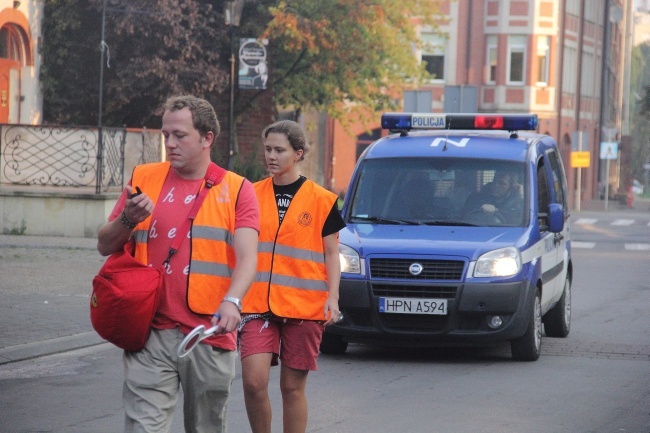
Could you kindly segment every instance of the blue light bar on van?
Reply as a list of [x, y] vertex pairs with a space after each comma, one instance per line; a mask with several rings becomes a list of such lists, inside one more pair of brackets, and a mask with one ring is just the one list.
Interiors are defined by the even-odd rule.
[[495, 130], [518, 131], [524, 130], [533, 131], [538, 129], [538, 117], [534, 114], [527, 114], [523, 115], [517, 114], [447, 114], [425, 113], [384, 113], [381, 118], [382, 128], [394, 131], [407, 131], [415, 129], [440, 129], [463, 130]]

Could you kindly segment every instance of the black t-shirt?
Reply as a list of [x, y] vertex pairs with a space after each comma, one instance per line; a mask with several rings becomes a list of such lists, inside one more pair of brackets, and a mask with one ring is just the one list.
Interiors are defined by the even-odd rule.
[[[273, 184], [280, 223], [282, 223], [284, 217], [293, 198], [303, 183], [307, 180], [305, 176], [301, 176], [296, 182], [286, 185], [279, 185]], [[341, 216], [336, 203], [335, 202], [324, 224], [322, 231], [322, 238], [337, 232], [346, 226], [346, 225]]]

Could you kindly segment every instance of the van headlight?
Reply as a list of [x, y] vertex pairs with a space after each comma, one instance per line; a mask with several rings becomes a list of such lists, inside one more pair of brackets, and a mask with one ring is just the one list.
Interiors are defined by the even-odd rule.
[[360, 258], [358, 253], [353, 249], [343, 244], [339, 244], [339, 252], [341, 271], [347, 273], [360, 274]]
[[518, 249], [514, 247], [507, 247], [486, 253], [479, 257], [476, 263], [473, 277], [506, 277], [515, 275], [520, 271], [522, 266], [521, 261], [521, 255]]

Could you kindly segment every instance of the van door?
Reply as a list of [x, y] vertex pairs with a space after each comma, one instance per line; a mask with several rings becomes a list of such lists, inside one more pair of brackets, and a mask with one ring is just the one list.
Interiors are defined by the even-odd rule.
[[561, 297], [567, 274], [569, 258], [567, 243], [570, 234], [569, 229], [567, 198], [567, 193], [566, 178], [563, 166], [559, 154], [556, 150], [550, 150], [546, 154], [550, 170], [550, 191], [552, 195], [552, 202], [561, 205], [564, 212], [564, 226], [562, 232], [554, 234], [554, 246], [556, 251], [557, 257], [556, 263], [560, 271], [555, 279], [555, 295], [552, 301], [555, 302]]
[[547, 222], [549, 205], [552, 203], [554, 198], [550, 165], [546, 154], [538, 162], [536, 177], [538, 208], [538, 218], [544, 250], [541, 258], [542, 278], [543, 289], [542, 290], [542, 311], [544, 312], [548, 309], [550, 305], [556, 301], [558, 288], [563, 272], [559, 250], [558, 237], [556, 233], [550, 232]]

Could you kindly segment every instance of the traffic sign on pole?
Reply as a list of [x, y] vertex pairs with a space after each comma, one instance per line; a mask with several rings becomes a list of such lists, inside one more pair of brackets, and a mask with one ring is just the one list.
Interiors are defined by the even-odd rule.
[[617, 159], [618, 155], [618, 142], [600, 142], [600, 159], [609, 160], [613, 160]]
[[571, 151], [571, 159], [570, 163], [572, 168], [590, 168], [590, 151]]

